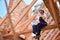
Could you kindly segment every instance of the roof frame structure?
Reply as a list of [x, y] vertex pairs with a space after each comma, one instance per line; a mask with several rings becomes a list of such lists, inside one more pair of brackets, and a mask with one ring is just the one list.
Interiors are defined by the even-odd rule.
[[[51, 12], [51, 14], [55, 21], [56, 22], [56, 25], [51, 25], [47, 27], [44, 27], [42, 30], [49, 30], [49, 29], [60, 28], [60, 21], [59, 21], [60, 20], [58, 15], [59, 14], [59, 11], [56, 5], [53, 0], [43, 0], [46, 6], [49, 10]], [[0, 23], [0, 27], [4, 21], [6, 20], [6, 18], [8, 18], [8, 17], [11, 18], [7, 15], [8, 17], [5, 17], [2, 22]], [[31, 9], [32, 5], [30, 6], [27, 9], [30, 10], [28, 9], [30, 7]], [[14, 7], [13, 10], [16, 8], [17, 6]], [[23, 15], [21, 18], [24, 17]], [[21, 32], [19, 34], [24, 32]], [[9, 11], [7, 11], [9, 13]], [[11, 19], [9, 19], [11, 21]], [[21, 1], [18, 4], [21, 2]], [[27, 11], [26, 11], [27, 14]], [[32, 32], [31, 30], [29, 32], [31, 31]], [[47, 3], [49, 3], [47, 4]], [[60, 1], [59, 2], [60, 2]], [[48, 5], [49, 4], [49, 5]], [[25, 10], [26, 10], [26, 9]], [[12, 12], [12, 11], [11, 11]], [[58, 11], [58, 12], [57, 11]], [[23, 12], [24, 13], [24, 12]], [[55, 14], [54, 14], [55, 13]], [[58, 14], [57, 14], [58, 13]], [[9, 14], [10, 15], [10, 14]], [[11, 24], [12, 24], [12, 23]], [[12, 25], [11, 25], [12, 26]], [[13, 28], [14, 29], [14, 28]], [[25, 29], [25, 28], [24, 28]], [[28, 33], [28, 32], [27, 32]]]

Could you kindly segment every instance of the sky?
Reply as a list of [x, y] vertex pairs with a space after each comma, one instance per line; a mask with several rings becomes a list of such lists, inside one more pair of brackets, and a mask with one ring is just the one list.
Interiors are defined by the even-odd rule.
[[[6, 13], [6, 9], [5, 5], [4, 0], [0, 0], [0, 15], [1, 17], [5, 16]], [[30, 4], [32, 0], [23, 0], [28, 6]], [[35, 8], [33, 7], [37, 4], [42, 4], [40, 3], [44, 1], [40, 0], [38, 0], [32, 8], [33, 9]], [[6, 0], [8, 4], [9, 4], [9, 0]], [[58, 4], [58, 3], [57, 2], [57, 4]]]
[[[5, 16], [6, 12], [7, 12], [6, 9], [5, 5], [4, 0], [0, 0], [0, 15], [1, 17]], [[30, 4], [32, 0], [23, 0], [28, 6]], [[42, 0], [38, 0], [35, 4], [38, 4], [42, 2]], [[9, 0], [5, 0], [8, 2], [9, 4]], [[35, 7], [31, 8], [34, 9], [34, 8]]]
[[[0, 0], [0, 16], [3, 17], [6, 13], [6, 9], [5, 5], [4, 0]], [[7, 3], [9, 3], [9, 0], [7, 0]]]

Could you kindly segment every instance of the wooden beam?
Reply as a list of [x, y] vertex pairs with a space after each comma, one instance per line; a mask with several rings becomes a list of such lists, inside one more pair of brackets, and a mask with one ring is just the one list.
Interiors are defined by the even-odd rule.
[[[53, 12], [52, 14], [51, 9], [49, 4], [49, 0], [43, 0], [43, 1], [45, 5], [49, 10], [49, 11], [51, 14], [54, 20]], [[47, 3], [48, 3], [48, 4], [47, 5]]]
[[58, 0], [59, 2], [60, 4], [60, 0]]
[[[60, 28], [59, 26], [58, 28], [55, 24], [53, 25], [47, 26], [41, 29], [43, 30], [41, 31], [45, 30], [49, 30], [53, 29]], [[31, 30], [28, 32], [31, 32], [32, 28]], [[60, 24], [59, 25], [60, 27]]]
[[59, 36], [54, 40], [60, 40], [60, 36]]
[[56, 24], [48, 26], [47, 26], [41, 29], [44, 30], [48, 30], [53, 29], [60, 28], [60, 26], [59, 28], [60, 24], [57, 25], [59, 25], [58, 28]]
[[2, 32], [3, 31], [0, 27], [0, 32]]
[[2, 33], [0, 31], [0, 40], [4, 40]]
[[[20, 25], [20, 26], [17, 26], [17, 28], [20, 27], [22, 25], [23, 28], [22, 29], [23, 32], [32, 21], [34, 18], [35, 20], [35, 17], [31, 17], [33, 18], [29, 19], [25, 22]], [[35, 15], [36, 13], [36, 16], [39, 9], [40, 11], [40, 8], [37, 10], [36, 11], [34, 14]], [[23, 26], [24, 24], [24, 28]]]
[[[36, 13], [24, 22], [17, 26], [15, 28], [16, 31], [19, 30], [20, 29], [20, 31], [23, 31], [31, 22], [36, 16], [37, 14]], [[21, 27], [23, 28], [21, 30], [20, 26]], [[23, 25], [24, 25], [24, 26], [23, 27]], [[16, 30], [16, 29], [17, 29], [17, 30]]]
[[46, 33], [51, 30], [47, 30], [45, 31], [41, 34], [40, 40], [42, 40], [43, 37], [46, 36]]
[[[30, 18], [25, 21], [26, 22], [20, 23], [22, 24], [19, 26], [20, 25], [16, 26], [15, 31], [17, 28], [17, 30], [21, 29], [21, 31], [24, 31], [27, 27], [32, 21], [35, 17], [34, 16]], [[38, 15], [36, 14], [39, 9], [33, 14], [36, 15], [34, 14]], [[23, 27], [22, 29], [18, 27]], [[23, 26], [24, 24], [24, 27]]]
[[[17, 31], [17, 35], [25, 34], [32, 33], [32, 30], [28, 30], [28, 31], [19, 32], [19, 34]], [[11, 32], [2, 36], [5, 37], [13, 36], [13, 33]]]
[[60, 23], [60, 17], [59, 13], [60, 15], [59, 9], [57, 5], [57, 4], [52, 1], [52, 3], [53, 7], [55, 11], [54, 15], [55, 13], [58, 21], [58, 23]]
[[9, 8], [11, 8], [13, 4], [13, 1], [15, 0], [10, 0], [9, 4]]
[[52, 0], [49, 0], [51, 11], [53, 14], [56, 24], [58, 24], [58, 20], [56, 16], [55, 9], [54, 9]]
[[6, 10], [7, 8], [7, 15], [9, 16], [7, 16], [9, 20], [9, 24], [11, 27], [11, 29], [14, 35], [13, 39], [15, 40], [19, 40], [17, 35], [16, 34], [14, 29], [13, 26], [10, 13], [9, 12], [9, 8], [7, 6], [7, 1], [5, 0]]
[[[57, 26], [58, 24], [58, 22], [55, 11], [52, 4], [52, 0], [43, 0], [46, 6], [49, 10], [52, 16], [56, 23]], [[48, 4], [47, 5], [47, 3], [48, 3]], [[55, 14], [54, 15], [54, 13], [55, 13]]]
[[[15, 6], [9, 13], [11, 14], [20, 3], [22, 0], [20, 0]], [[4, 23], [7, 18], [7, 15], [1, 20], [0, 25], [0, 26]]]
[[22, 13], [23, 14], [19, 17], [21, 17], [18, 21], [14, 27], [17, 26], [17, 25], [20, 21], [25, 15], [31, 8], [35, 3], [37, 0], [33, 1], [28, 7], [26, 7]]
[[51, 35], [54, 30], [55, 29], [53, 29], [51, 30], [50, 31], [44, 39], [44, 40], [48, 40], [48, 39], [50, 35], [50, 33]]
[[60, 29], [55, 29], [55, 31], [53, 31], [50, 35], [52, 36], [48, 37], [48, 40], [52, 40], [52, 39], [54, 36], [59, 30]]
[[58, 34], [59, 36], [60, 32], [60, 31], [58, 31], [52, 39], [53, 40], [57, 37]]
[[54, 0], [52, 1], [57, 2], [59, 0]]
[[[31, 16], [32, 17], [27, 20], [18, 27], [15, 29], [17, 31], [20, 26], [23, 26], [25, 24], [27, 25], [24, 27], [24, 30], [26, 26], [31, 23], [31, 21], [33, 20], [37, 14], [34, 14], [33, 16]], [[28, 31], [27, 32], [25, 31], [25, 32], [15, 32], [20, 35], [20, 34], [23, 34], [23, 33], [29, 33], [32, 32], [32, 30]], [[12, 34], [12, 32], [8, 34], [6, 34], [6, 36], [8, 35], [9, 36]], [[26, 24], [28, 22], [28, 24]], [[29, 20], [30, 20], [30, 23]], [[17, 29], [17, 30], [16, 29]]]
[[15, 28], [22, 19], [29, 11], [36, 2], [38, 0], [33, 0], [30, 5], [26, 7], [23, 11], [22, 13], [21, 11], [22, 14], [17, 21], [15, 26]]
[[[55, 26], [57, 25], [52, 25], [50, 26], [49, 26], [42, 28], [42, 32], [44, 30], [49, 30], [57, 28], [59, 28]], [[32, 33], [32, 29], [31, 29], [27, 31], [16, 32], [18, 35], [30, 33]], [[12, 32], [11, 33], [4, 35], [3, 36], [3, 37], [12, 36], [13, 35]], [[59, 25], [60, 27], [60, 24]]]

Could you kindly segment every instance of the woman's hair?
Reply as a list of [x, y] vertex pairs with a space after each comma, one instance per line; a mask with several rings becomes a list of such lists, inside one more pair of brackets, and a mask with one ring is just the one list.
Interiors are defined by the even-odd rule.
[[39, 10], [40, 14], [44, 15], [42, 14], [44, 14], [44, 10]]
[[39, 21], [41, 22], [45, 22], [45, 20], [41, 17], [39, 17]]
[[43, 21], [43, 18], [41, 17], [39, 17], [39, 21]]

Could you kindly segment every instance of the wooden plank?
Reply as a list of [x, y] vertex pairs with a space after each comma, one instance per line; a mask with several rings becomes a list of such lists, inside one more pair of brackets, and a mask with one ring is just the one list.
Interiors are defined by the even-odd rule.
[[14, 37], [13, 36], [14, 40], [19, 40], [18, 37], [15, 32], [13, 26], [11, 19], [11, 16], [9, 12], [9, 8], [7, 6], [7, 1], [5, 0], [6, 10], [7, 8], [7, 15], [9, 16], [7, 16], [9, 20], [9, 24], [11, 27], [12, 33], [13, 31]]
[[11, 8], [13, 4], [13, 1], [15, 0], [10, 0], [9, 4], [9, 8]]
[[60, 0], [58, 0], [59, 2], [60, 4]]
[[59, 13], [60, 15], [59, 9], [57, 5], [57, 4], [52, 1], [52, 3], [53, 7], [55, 11], [54, 15], [55, 13], [58, 21], [58, 23], [60, 23], [60, 17]]
[[58, 31], [52, 39], [53, 40], [57, 37], [58, 34], [59, 36], [60, 32], [60, 31]]
[[[9, 13], [11, 14], [20, 3], [22, 0], [20, 0], [16, 5]], [[7, 14], [2, 20], [0, 23], [0, 27], [2, 25], [7, 18]]]
[[0, 31], [0, 40], [4, 40], [2, 33]]
[[52, 39], [54, 36], [59, 30], [57, 29], [56, 28], [54, 32], [50, 34], [52, 36], [48, 37], [48, 40], [52, 40]]
[[[58, 23], [55, 11], [52, 4], [52, 0], [43, 0], [46, 6], [49, 10], [52, 16], [56, 23], [57, 26], [58, 24]], [[48, 3], [48, 4], [47, 5], [47, 3]], [[55, 13], [55, 14], [54, 15], [54, 13]]]
[[55, 30], [53, 28], [47, 35], [44, 39], [45, 40], [47, 40], [52, 32]]
[[17, 20], [15, 27], [18, 25], [18, 24], [22, 19], [29, 11], [34, 4], [35, 4], [37, 0], [33, 0], [30, 5], [26, 7], [23, 11], [22, 13], [21, 11], [22, 15], [18, 18], [21, 18]]
[[[51, 9], [49, 4], [49, 0], [43, 0], [45, 5], [49, 10], [49, 11], [51, 14], [54, 20], [53, 12], [52, 14]], [[48, 3], [48, 4], [47, 5], [47, 3]]]
[[[33, 20], [33, 18], [35, 18], [36, 14], [32, 16], [31, 16], [32, 17], [25, 21], [25, 22], [21, 25], [20, 26], [23, 26], [25, 23], [28, 22], [28, 24], [26, 24], [26, 26], [24, 27], [24, 30], [27, 25], [30, 24], [30, 23]], [[20, 35], [20, 34], [23, 34], [23, 32], [17, 32]], [[27, 32], [32, 32], [32, 30], [26, 32], [27, 33]], [[32, 20], [29, 22], [29, 20]], [[7, 35], [10, 35], [10, 34], [7, 34]], [[15, 30], [16, 30], [16, 29]], [[12, 34], [12, 33], [11, 34]]]
[[[15, 30], [17, 31], [20, 29], [20, 31], [23, 31], [31, 22], [36, 16], [37, 14], [36, 13], [24, 22], [17, 26], [16, 26]], [[23, 28], [21, 30], [20, 26], [21, 27]], [[24, 26], [23, 27], [23, 25], [24, 25]], [[18, 30], [16, 30], [16, 29], [17, 29]]]
[[[47, 28], [42, 28], [42, 32], [44, 30], [49, 30], [57, 28], [59, 28], [55, 26], [57, 25], [51, 25], [49, 26], [45, 27]], [[18, 35], [23, 34], [32, 33], [32, 29], [29, 29], [31, 30], [20, 32], [16, 32]], [[3, 37], [12, 36], [13, 35], [12, 32], [11, 33], [4, 35], [3, 36]], [[60, 24], [59, 25], [60, 27]]]
[[40, 40], [42, 40], [43, 37], [46, 36], [46, 33], [51, 30], [47, 30], [45, 31], [41, 34]]
[[60, 40], [60, 36], [59, 36], [54, 40]]

